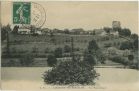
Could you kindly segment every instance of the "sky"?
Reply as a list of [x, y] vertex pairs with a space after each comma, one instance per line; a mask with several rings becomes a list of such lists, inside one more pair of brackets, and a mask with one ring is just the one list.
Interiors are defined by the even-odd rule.
[[[45, 9], [46, 13], [46, 21], [43, 27], [46, 27], [51, 29], [55, 28], [62, 29], [68, 28], [69, 29], [78, 28], [82, 28], [86, 30], [92, 30], [97, 28], [97, 29], [105, 27], [111, 27], [112, 25], [112, 21], [120, 21], [121, 23], [122, 28], [128, 28], [134, 33], [138, 33], [138, 3], [134, 1], [134, 2], [129, 1], [123, 2], [119, 1], [115, 2], [110, 1], [108, 2], [84, 2], [71, 1], [73, 2], [65, 1], [67, 2], [61, 1], [49, 1], [45, 2], [35, 2], [41, 4], [44, 9]], [[2, 2], [1, 5], [1, 21], [2, 25], [11, 24], [12, 26], [12, 2]]]

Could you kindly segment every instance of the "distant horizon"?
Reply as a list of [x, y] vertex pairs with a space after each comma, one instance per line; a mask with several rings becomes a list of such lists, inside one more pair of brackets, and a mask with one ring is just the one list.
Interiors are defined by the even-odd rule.
[[[100, 28], [95, 28], [87, 30], [81, 27], [79, 28], [70, 28], [72, 29], [67, 28], [61, 29], [57, 28], [53, 28], [45, 27], [41, 26], [43, 27], [39, 27], [43, 29], [47, 28], [52, 30], [57, 29], [62, 31], [66, 29], [68, 29], [70, 31], [74, 29], [83, 29], [85, 31], [92, 31], [96, 29], [103, 29], [105, 27], [112, 28], [112, 25], [111, 27], [105, 26], [104, 26]], [[130, 31], [130, 28], [126, 27], [123, 28], [121, 25], [122, 30], [123, 29], [129, 29]], [[136, 33], [131, 31], [131, 34], [135, 34], [134, 33], [139, 35], [139, 33]], [[11, 26], [12, 30], [15, 25], [12, 26], [9, 24]], [[1, 25], [4, 26], [9, 25], [7, 24], [5, 25]], [[20, 23], [19, 26], [21, 25]], [[18, 25], [18, 24], [17, 23], [17, 25]]]
[[[120, 21], [121, 23], [121, 27], [130, 29], [132, 33], [136, 33], [139, 34], [138, 31], [138, 4], [136, 1], [132, 2], [124, 1], [125, 2], [120, 1], [110, 2], [112, 1], [92, 2], [87, 2], [76, 1], [72, 2], [68, 1], [48, 1], [44, 2], [36, 2], [42, 5], [45, 9], [46, 13], [46, 21], [42, 28], [57, 29], [63, 30], [66, 29], [70, 29], [68, 30], [74, 29], [81, 28], [85, 30], [102, 29], [104, 28], [102, 27], [112, 27], [112, 21]], [[12, 7], [12, 2], [6, 1], [2, 1], [1, 4], [1, 21], [2, 25], [6, 25], [9, 24], [12, 26], [13, 26], [12, 21]], [[6, 4], [7, 8], [4, 7]]]

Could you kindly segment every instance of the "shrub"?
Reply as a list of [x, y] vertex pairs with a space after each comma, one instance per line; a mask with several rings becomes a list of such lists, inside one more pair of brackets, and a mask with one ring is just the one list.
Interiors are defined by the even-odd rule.
[[134, 48], [138, 50], [138, 49], [139, 45], [138, 47], [139, 41], [138, 39], [135, 39], [133, 43]]
[[96, 60], [95, 60], [93, 55], [91, 54], [85, 54], [84, 57], [84, 61], [88, 62], [89, 64], [94, 65], [96, 64]]
[[131, 34], [131, 30], [126, 28], [123, 28], [125, 29], [121, 29], [119, 32], [119, 35], [126, 36], [130, 36]]
[[94, 80], [98, 75], [94, 69], [93, 66], [92, 66], [86, 62], [80, 61], [64, 61], [66, 62], [62, 62], [51, 70], [45, 72], [43, 78], [45, 83], [48, 84], [54, 84], [61, 85], [72, 84], [76, 83], [81, 84], [95, 84]]
[[106, 59], [106, 55], [101, 52], [99, 52], [99, 54], [97, 56], [97, 60], [103, 64], [105, 64]]
[[123, 42], [122, 42], [120, 46], [121, 51], [122, 50], [129, 49], [133, 49], [133, 44], [131, 42], [127, 41]]
[[91, 40], [93, 41], [90, 41], [88, 47], [88, 51], [91, 53], [95, 53], [99, 48], [99, 47], [96, 41], [95, 40]]
[[138, 35], [136, 34], [131, 34], [130, 38], [134, 40], [137, 39], [138, 39]]
[[129, 63], [126, 59], [120, 56], [113, 56], [115, 57], [111, 57], [110, 59], [115, 62], [120, 63], [124, 65], [128, 65]]
[[51, 66], [55, 66], [57, 62], [57, 60], [55, 56], [53, 55], [49, 55], [47, 61], [48, 65]]
[[132, 55], [128, 55], [128, 60], [132, 61], [134, 58], [134, 56]]
[[105, 27], [104, 26], [104, 31], [109, 34], [110, 34], [110, 32], [112, 29], [113, 28]]

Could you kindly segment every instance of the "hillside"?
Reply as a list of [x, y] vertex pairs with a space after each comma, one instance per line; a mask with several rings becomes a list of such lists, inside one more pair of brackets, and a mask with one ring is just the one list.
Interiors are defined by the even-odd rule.
[[[9, 33], [8, 48], [7, 47], [7, 41], [2, 41], [2, 61], [2, 66], [7, 66], [11, 65], [11, 62], [15, 63], [14, 66], [21, 66], [20, 61], [21, 58], [24, 58], [25, 55], [32, 55], [30, 56], [34, 58], [34, 61], [32, 65], [30, 66], [43, 66], [47, 65], [47, 62], [46, 62], [48, 55], [52, 54], [58, 49], [56, 48], [61, 48], [62, 50], [61, 59], [60, 57], [59, 62], [66, 59], [64, 58], [67, 57], [71, 58], [71, 52], [72, 44], [73, 42], [73, 47], [74, 55], [78, 56], [83, 57], [84, 53], [87, 48], [90, 41], [95, 40], [99, 47], [100, 51], [102, 51], [102, 52], [105, 57], [106, 61], [106, 65], [113, 65], [113, 62], [110, 61], [113, 60], [114, 57], [118, 56], [118, 58], [121, 57], [123, 61], [120, 61], [121, 64], [124, 64], [130, 62], [128, 59], [128, 55], [134, 54], [134, 64], [136, 64], [138, 59], [136, 50], [133, 50], [135, 51], [129, 49], [125, 50], [126, 49], [122, 50], [120, 48], [123, 43], [127, 41], [132, 41], [132, 39], [128, 36], [126, 36], [124, 37], [118, 34], [115, 35], [115, 32], [110, 33], [106, 33], [106, 31], [102, 30], [101, 29], [101, 33], [91, 34], [73, 34], [55, 33], [55, 32], [52, 34], [46, 33], [48, 34], [44, 34], [38, 35], [40, 34], [35, 35], [31, 34], [14, 34], [11, 32]], [[105, 65], [99, 62], [98, 62], [98, 65]], [[7, 49], [9, 49], [9, 54], [7, 54]], [[35, 60], [39, 58], [39, 62], [38, 60]], [[119, 61], [115, 61], [118, 62], [119, 64]]]

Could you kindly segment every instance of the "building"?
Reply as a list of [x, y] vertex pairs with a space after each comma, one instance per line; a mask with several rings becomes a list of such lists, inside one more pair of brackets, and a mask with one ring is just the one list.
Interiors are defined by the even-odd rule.
[[19, 34], [30, 34], [30, 32], [31, 30], [27, 28], [19, 28], [18, 31]]
[[113, 21], [112, 23], [112, 27], [113, 29], [116, 28], [121, 28], [121, 24], [120, 21]]

